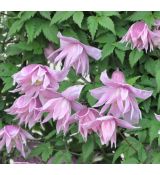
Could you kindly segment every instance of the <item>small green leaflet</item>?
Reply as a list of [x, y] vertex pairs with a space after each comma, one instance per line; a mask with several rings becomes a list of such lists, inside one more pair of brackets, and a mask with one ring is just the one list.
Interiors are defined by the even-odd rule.
[[93, 40], [95, 35], [98, 28], [98, 21], [96, 16], [90, 16], [90, 18], [89, 16], [87, 20], [88, 26], [88, 28], [90, 33], [92, 37], [92, 41]]
[[143, 55], [143, 52], [141, 51], [134, 50], [132, 51], [131, 52], [129, 56], [129, 62], [131, 67], [133, 67]]
[[81, 29], [81, 24], [84, 17], [84, 16], [83, 12], [82, 12], [78, 11], [80, 12], [75, 12], [73, 15], [73, 20]]

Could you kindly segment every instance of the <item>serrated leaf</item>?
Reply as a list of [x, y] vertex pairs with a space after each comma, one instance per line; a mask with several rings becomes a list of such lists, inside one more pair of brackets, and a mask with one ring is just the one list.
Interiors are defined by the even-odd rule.
[[82, 12], [78, 11], [80, 12], [75, 12], [73, 16], [73, 20], [81, 29], [81, 24], [84, 17], [84, 16], [83, 12]]
[[115, 47], [114, 45], [110, 44], [106, 43], [108, 44], [105, 44], [102, 50], [102, 60], [106, 57], [110, 55], [112, 52], [113, 54], [113, 51]]
[[116, 34], [114, 24], [111, 18], [103, 16], [101, 17], [99, 17], [98, 20], [99, 24], [103, 27], [111, 31], [115, 34]]
[[130, 52], [132, 53], [129, 54], [129, 62], [131, 67], [133, 67], [143, 55], [143, 52], [141, 51], [134, 50]]
[[63, 11], [59, 11], [55, 13], [51, 21], [51, 24], [60, 23], [64, 21], [65, 21], [71, 17], [74, 13], [73, 11], [66, 11], [68, 12]]
[[45, 18], [50, 20], [51, 19], [50, 14], [50, 12], [48, 11], [41, 11], [39, 12], [41, 16]]
[[17, 32], [19, 32], [22, 27], [24, 23], [20, 20], [16, 20], [18, 21], [15, 21], [12, 25], [9, 30], [9, 35], [12, 35], [16, 33]]
[[22, 27], [24, 23], [25, 22], [35, 15], [36, 13], [37, 12], [29, 11], [27, 12], [22, 12], [20, 16], [20, 19], [19, 19], [13, 23], [9, 30], [9, 35], [12, 35], [16, 33], [17, 32], [19, 32]]
[[142, 11], [144, 12], [140, 11], [136, 11], [138, 12], [132, 12], [134, 13], [130, 16], [129, 17], [128, 19], [132, 21], [144, 20], [145, 16], [148, 16], [148, 13], [151, 13], [146, 11], [147, 12]]
[[94, 16], [90, 16], [89, 18], [88, 16], [87, 22], [89, 31], [92, 37], [92, 41], [93, 40], [95, 35], [98, 28], [98, 22], [96, 17]]
[[115, 52], [118, 58], [123, 65], [125, 54], [125, 52], [117, 49], [115, 49]]
[[46, 162], [50, 157], [52, 154], [53, 150], [49, 142], [45, 143], [43, 143], [39, 145], [31, 151], [30, 156], [32, 157], [41, 155], [42, 159], [42, 160]]
[[34, 18], [30, 20], [27, 22], [26, 22], [25, 26], [28, 38], [28, 43], [32, 42], [41, 32], [42, 28], [41, 30], [42, 23], [43, 25], [43, 20], [41, 20], [37, 18]]
[[42, 29], [43, 31], [43, 33], [48, 40], [53, 42], [54, 43], [58, 44], [58, 40], [57, 36], [58, 30], [57, 26], [53, 25], [49, 26], [49, 23], [45, 23], [47, 24], [44, 24]]

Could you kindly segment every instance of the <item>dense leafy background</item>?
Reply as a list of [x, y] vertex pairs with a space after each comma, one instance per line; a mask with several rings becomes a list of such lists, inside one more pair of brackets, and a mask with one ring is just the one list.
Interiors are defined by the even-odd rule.
[[[138, 101], [141, 110], [143, 118], [140, 123], [141, 129], [132, 131], [122, 130], [117, 133], [117, 149], [101, 145], [97, 135], [91, 135], [85, 144], [82, 138], [77, 132], [77, 126], [73, 125], [65, 137], [63, 134], [56, 135], [55, 124], [51, 122], [44, 125], [44, 129], [38, 124], [30, 131], [35, 137], [39, 138], [39, 142], [37, 148], [33, 149], [28, 158], [39, 156], [45, 164], [50, 158], [54, 156], [52, 163], [73, 163], [73, 161], [77, 163], [160, 163], [160, 136], [158, 132], [160, 129], [160, 123], [155, 120], [154, 113], [160, 113], [160, 51], [157, 49], [150, 53], [140, 52], [126, 47], [118, 42], [132, 23], [139, 20], [143, 20], [151, 27], [153, 27], [154, 20], [160, 18], [160, 12], [46, 12], [42, 12], [0, 12], [0, 128], [7, 124], [16, 123], [13, 116], [7, 115], [3, 110], [10, 106], [18, 95], [8, 92], [13, 88], [11, 75], [19, 70], [27, 64], [33, 63], [48, 64], [44, 56], [43, 49], [48, 46], [48, 41], [52, 41], [58, 49], [59, 43], [56, 32], [60, 31], [65, 35], [77, 38], [82, 42], [99, 48], [103, 50], [102, 58], [97, 63], [90, 58], [90, 73], [91, 83], [87, 83], [81, 94], [80, 101], [90, 106], [94, 104], [95, 100], [89, 95], [89, 90], [101, 85], [99, 78], [100, 73], [107, 68], [109, 75], [118, 67], [125, 73], [127, 82], [137, 87], [144, 89], [149, 89], [154, 91], [153, 96], [145, 101]], [[69, 80], [65, 81], [61, 83], [61, 90], [67, 87], [78, 83], [79, 78], [72, 69], [69, 74]], [[8, 163], [10, 158], [14, 158], [18, 153], [14, 150], [9, 156], [4, 149], [0, 154], [0, 163]]]

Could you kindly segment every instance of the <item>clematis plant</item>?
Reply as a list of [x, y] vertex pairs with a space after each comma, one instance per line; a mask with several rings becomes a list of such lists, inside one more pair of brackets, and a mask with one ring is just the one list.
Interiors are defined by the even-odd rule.
[[24, 123], [26, 127], [28, 124], [29, 128], [32, 128], [36, 123], [40, 121], [42, 115], [39, 109], [43, 106], [42, 105], [38, 97], [32, 97], [25, 95], [23, 95], [18, 98], [17, 98], [13, 104], [10, 108], [5, 110], [8, 114], [12, 115], [16, 115], [16, 119], [20, 120], [19, 121], [19, 125], [23, 124]]
[[32, 64], [25, 67], [19, 72], [13, 75], [14, 82], [18, 84], [15, 90], [11, 92], [19, 92], [27, 94], [25, 95], [33, 96], [34, 94], [35, 98], [39, 93], [40, 90], [44, 90], [48, 88], [52, 88], [55, 90], [57, 90], [59, 86], [58, 82], [62, 81], [66, 76], [68, 72], [68, 70], [64, 70], [59, 72], [51, 69], [49, 67], [37, 64]]
[[142, 50], [145, 49], [146, 53], [149, 49], [151, 52], [153, 49], [153, 33], [149, 28], [147, 24], [142, 21], [139, 21], [133, 24], [132, 25], [129, 29], [128, 31], [123, 37], [121, 41], [122, 43], [126, 42], [127, 44], [130, 43], [132, 49], [137, 48], [138, 50]]
[[[91, 46], [86, 45], [82, 43], [76, 39], [71, 37], [69, 37], [63, 36], [59, 31], [58, 35], [57, 35], [60, 40], [60, 48], [56, 50], [54, 50], [54, 48], [52, 54], [51, 50], [52, 46], [51, 48], [50, 44], [48, 49], [45, 49], [45, 55], [48, 55], [47, 58], [48, 59], [52, 62], [56, 63], [58, 62], [62, 62], [63, 59], [64, 61], [64, 68], [67, 69], [71, 67], [73, 67], [76, 71], [77, 74], [88, 75], [89, 71], [89, 62], [88, 55], [96, 60], [99, 60], [101, 57], [101, 50]], [[49, 54], [47, 53], [51, 53]]]
[[66, 133], [68, 129], [69, 124], [73, 122], [75, 120], [71, 118], [71, 112], [72, 110], [76, 111], [80, 109], [81, 108], [81, 104], [80, 104], [76, 101], [79, 97], [81, 91], [83, 87], [83, 85], [76, 85], [71, 87], [70, 87], [61, 93], [56, 92], [53, 94], [53, 98], [49, 100], [43, 105], [42, 110], [44, 112], [48, 112], [48, 113], [47, 117], [43, 120], [43, 124], [51, 119], [53, 119], [55, 122], [57, 119], [57, 131], [58, 133], [62, 130]]
[[96, 129], [98, 128], [94, 127], [88, 129], [86, 126], [86, 124], [87, 124], [96, 120], [96, 118], [100, 117], [100, 115], [99, 111], [93, 108], [91, 108], [84, 106], [84, 107], [73, 115], [73, 119], [74, 117], [77, 122], [78, 122], [79, 132], [82, 136], [85, 141], [87, 141], [87, 137], [89, 133], [90, 135], [93, 131], [95, 132], [98, 130]]
[[98, 107], [103, 106], [101, 110], [102, 114], [109, 110], [109, 113], [117, 117], [121, 117], [121, 116], [126, 120], [136, 124], [139, 123], [139, 119], [141, 118], [141, 112], [139, 108], [137, 103], [136, 98], [146, 99], [150, 97], [152, 95], [152, 91], [142, 90], [134, 87], [126, 83], [124, 75], [121, 71], [117, 70], [113, 72], [111, 80], [105, 71], [101, 73], [100, 79], [104, 85], [104, 86], [94, 89], [90, 91], [91, 95], [97, 99], [98, 99], [98, 102], [92, 107]]
[[117, 128], [118, 126], [124, 128], [130, 129], [134, 129], [138, 127], [135, 127], [126, 121], [118, 118], [112, 115], [106, 115], [108, 116], [103, 116], [98, 118], [92, 122], [87, 123], [85, 127], [89, 129], [92, 128], [96, 128], [98, 134], [100, 138], [102, 145], [104, 144], [108, 145], [110, 141], [111, 143], [111, 148], [114, 145], [116, 148], [116, 136]]
[[23, 157], [25, 157], [26, 153], [25, 155], [25, 147], [27, 147], [27, 139], [33, 140], [34, 138], [26, 131], [18, 126], [12, 125], [6, 125], [5, 127], [0, 130], [0, 150], [6, 145], [7, 152], [10, 153], [12, 148], [16, 147], [16, 149], [20, 152]]

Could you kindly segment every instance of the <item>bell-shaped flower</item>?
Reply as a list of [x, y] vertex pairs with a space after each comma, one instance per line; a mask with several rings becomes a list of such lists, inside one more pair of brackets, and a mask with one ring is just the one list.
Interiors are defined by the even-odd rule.
[[104, 86], [94, 89], [90, 91], [92, 96], [99, 100], [98, 101], [94, 106], [95, 107], [103, 106], [101, 110], [101, 114], [107, 112], [108, 109], [111, 114], [112, 114], [117, 117], [123, 116], [125, 119], [133, 123], [138, 123], [140, 118], [141, 118], [141, 112], [138, 106], [138, 104], [136, 100], [136, 97], [144, 100], [148, 98], [152, 95], [152, 91], [142, 90], [134, 87], [126, 83], [124, 75], [121, 71], [117, 70], [113, 72], [112, 77], [110, 80], [105, 70], [103, 73], [102, 71], [100, 79], [104, 85]]
[[77, 121], [79, 126], [79, 131], [85, 141], [87, 141], [87, 137], [89, 133], [90, 135], [93, 131], [96, 132], [97, 130], [97, 128], [95, 127], [89, 128], [89, 129], [85, 126], [89, 123], [95, 121], [97, 117], [100, 117], [99, 111], [93, 108], [87, 108], [85, 105], [84, 107], [73, 115], [73, 119], [74, 117]]
[[144, 48], [147, 53], [148, 50], [152, 51], [153, 49], [153, 44], [152, 37], [153, 33], [152, 32], [149, 28], [147, 24], [141, 21], [134, 23], [129, 29], [128, 31], [123, 37], [121, 41], [122, 43], [126, 42], [131, 44], [132, 49], [137, 48], [139, 50], [143, 50]]
[[60, 41], [60, 48], [55, 51], [54, 51], [46, 58], [55, 63], [62, 62], [63, 59], [64, 61], [64, 66], [65, 70], [67, 68], [73, 67], [76, 71], [77, 74], [87, 75], [89, 72], [89, 62], [88, 55], [96, 60], [99, 60], [101, 56], [101, 50], [91, 46], [86, 45], [80, 42], [79, 40], [75, 39], [76, 38], [62, 36], [60, 32], [59, 32], [57, 36], [59, 37]]
[[10, 108], [5, 110], [8, 114], [15, 115], [16, 115], [16, 119], [20, 120], [19, 121], [19, 124], [24, 124], [29, 126], [29, 128], [33, 127], [37, 122], [41, 122], [40, 121], [42, 114], [39, 109], [43, 106], [42, 105], [38, 97], [34, 98], [35, 97], [30, 97], [26, 95], [23, 95], [18, 98], [17, 98], [13, 104]]
[[18, 84], [16, 89], [13, 91], [11, 92], [15, 92], [20, 91], [21, 93], [25, 93], [27, 95], [31, 96], [35, 95], [36, 96], [38, 95], [40, 90], [44, 90], [48, 88], [52, 88], [55, 90], [57, 90], [59, 86], [58, 82], [61, 82], [66, 76], [68, 72], [68, 70], [58, 71], [60, 72], [50, 69], [49, 67], [38, 64], [32, 64], [22, 68], [22, 70], [17, 73], [13, 75], [14, 82], [15, 82]]
[[16, 149], [20, 152], [23, 157], [25, 157], [25, 148], [27, 145], [27, 139], [34, 139], [29, 133], [18, 126], [12, 125], [8, 125], [6, 126], [0, 130], [0, 150], [2, 150], [2, 148], [6, 145], [7, 152], [10, 153], [11, 149], [15, 147], [16, 147]]
[[80, 104], [76, 101], [79, 97], [80, 94], [83, 87], [83, 85], [76, 85], [71, 87], [70, 87], [61, 93], [55, 92], [52, 95], [52, 99], [48, 100], [43, 106], [42, 109], [43, 112], [48, 112], [48, 114], [45, 118], [43, 122], [44, 123], [50, 120], [50, 119], [57, 120], [57, 132], [61, 131], [59, 130], [63, 130], [66, 132], [68, 125], [71, 120], [70, 119], [72, 110], [76, 111], [80, 109], [81, 108], [81, 104]]
[[110, 142], [111, 142], [111, 146], [112, 148], [114, 144], [116, 148], [116, 135], [117, 127], [120, 127], [129, 129], [133, 129], [138, 128], [131, 125], [131, 124], [124, 120], [118, 118], [111, 115], [107, 115], [107, 116], [100, 117], [96, 119], [96, 120], [91, 123], [87, 125], [86, 126], [86, 127], [91, 128], [97, 128], [97, 132], [100, 138], [102, 146], [104, 144], [108, 145], [109, 143]]

